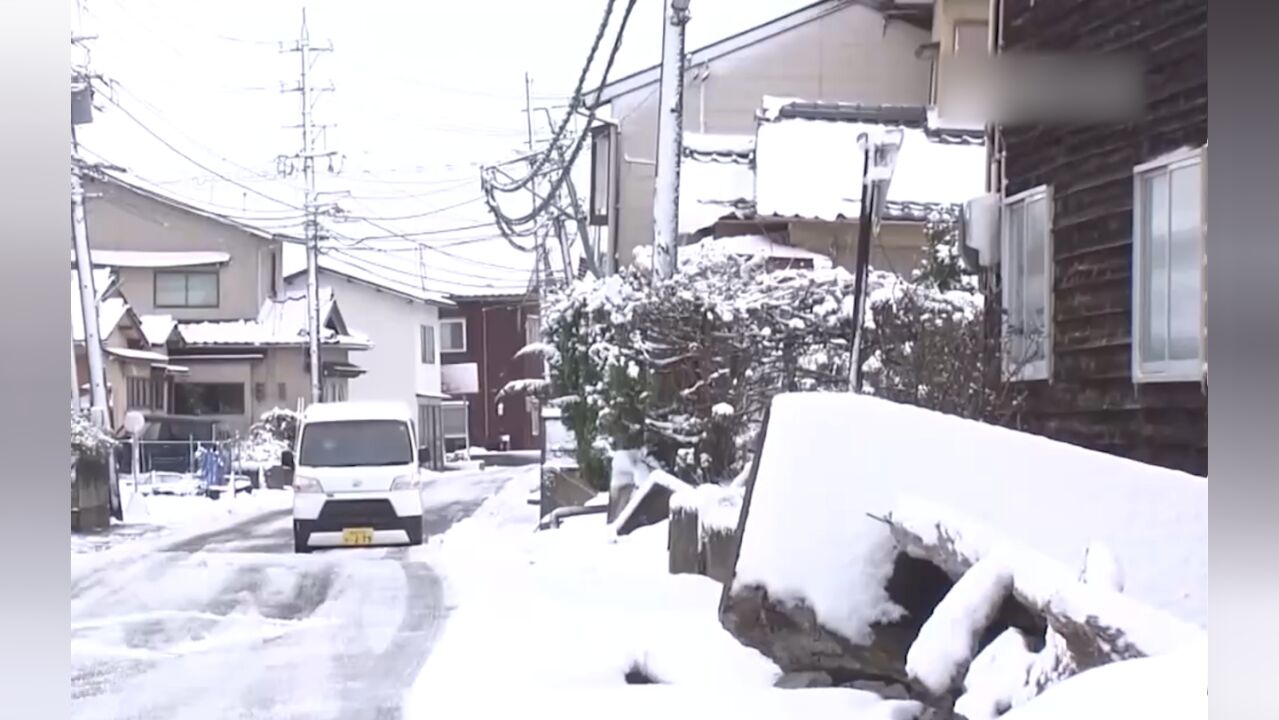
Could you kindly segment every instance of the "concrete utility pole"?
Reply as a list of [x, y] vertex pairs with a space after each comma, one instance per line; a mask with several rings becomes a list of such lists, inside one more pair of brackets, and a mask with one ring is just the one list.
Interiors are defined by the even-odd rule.
[[[92, 123], [92, 80], [96, 77], [87, 67], [88, 52], [84, 43], [92, 38], [74, 35], [71, 42], [85, 50], [86, 67], [73, 71], [71, 87], [71, 128], [72, 144], [70, 181], [73, 240], [85, 339], [85, 347], [90, 389], [90, 416], [93, 423], [102, 429], [110, 429], [110, 420], [104, 356], [99, 322], [97, 289], [94, 282], [85, 206], [85, 194], [83, 172], [86, 165], [80, 157], [76, 131], [78, 125]], [[110, 512], [118, 520], [124, 519], [115, 464], [112, 460], [107, 463], [110, 492]], [[76, 375], [73, 350], [73, 377]], [[72, 384], [79, 384], [77, 376]], [[79, 390], [76, 386], [77, 402]]]
[[319, 403], [322, 399], [321, 329], [318, 278], [318, 254], [321, 231], [319, 223], [320, 206], [317, 193], [315, 171], [315, 159], [319, 157], [332, 157], [336, 152], [315, 152], [316, 127], [314, 123], [312, 111], [314, 93], [332, 91], [332, 88], [313, 88], [311, 82], [310, 73], [314, 52], [332, 52], [332, 46], [322, 47], [313, 46], [310, 39], [305, 6], [302, 10], [302, 23], [299, 38], [292, 47], [281, 49], [285, 52], [297, 52], [300, 58], [300, 83], [286, 92], [299, 92], [301, 99], [301, 119], [302, 149], [295, 157], [301, 160], [306, 188], [304, 201], [305, 221], [304, 227], [307, 258], [307, 302], [311, 403]]
[[657, 279], [670, 277], [675, 273], [677, 256], [678, 207], [682, 138], [683, 110], [685, 30], [689, 17], [689, 0], [666, 0], [666, 9], [664, 14], [663, 49], [661, 69], [654, 208], [653, 274]]

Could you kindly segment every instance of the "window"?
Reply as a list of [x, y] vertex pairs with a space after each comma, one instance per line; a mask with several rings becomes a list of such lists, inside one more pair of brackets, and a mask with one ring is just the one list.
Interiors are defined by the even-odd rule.
[[216, 308], [219, 304], [219, 278], [216, 271], [156, 271], [154, 278], [154, 303], [157, 308]]
[[597, 226], [608, 226], [612, 201], [613, 153], [616, 135], [616, 128], [606, 123], [592, 129], [592, 163], [590, 187], [590, 224]]
[[331, 378], [325, 380], [321, 388], [321, 394], [322, 402], [345, 402], [347, 399], [347, 381], [343, 378]]
[[178, 415], [242, 415], [245, 411], [245, 387], [243, 383], [175, 383], [174, 388], [174, 413]]
[[265, 403], [267, 394], [266, 383], [254, 383], [254, 398], [256, 403]]
[[435, 337], [434, 328], [424, 324], [420, 329], [420, 349], [421, 361], [423, 364], [432, 365], [436, 364], [436, 358]]
[[277, 388], [277, 397], [279, 402], [283, 402], [287, 401], [288, 397], [287, 390], [287, 384], [283, 382], [279, 382]]
[[313, 423], [304, 427], [299, 444], [298, 463], [310, 467], [341, 467], [407, 465], [413, 463], [415, 454], [411, 445], [410, 425], [402, 421], [372, 420], [343, 420], [328, 422]]
[[1206, 189], [1204, 179], [1206, 148], [1177, 153], [1134, 169], [1133, 318], [1133, 375], [1135, 382], [1198, 381], [1204, 376], [1204, 317], [1205, 213]]
[[467, 341], [466, 334], [467, 326], [465, 318], [449, 318], [440, 320], [440, 352], [458, 353], [467, 352]]
[[953, 53], [957, 55], [964, 55], [968, 56], [989, 54], [989, 38], [988, 23], [984, 21], [959, 21], [954, 24], [953, 47]]
[[161, 382], [148, 377], [127, 378], [126, 387], [126, 403], [128, 409], [145, 410], [163, 410], [163, 386]]
[[1003, 304], [1005, 313], [1004, 324], [1004, 361], [1006, 377], [1015, 380], [1041, 380], [1049, 378], [1052, 349], [1052, 330], [1050, 320], [1052, 316], [1053, 269], [1051, 245], [1052, 210], [1052, 193], [1048, 187], [1042, 186], [1005, 199], [1001, 221]]
[[452, 453], [466, 449], [469, 445], [469, 411], [467, 402], [453, 402], [441, 404], [441, 421], [442, 433], [446, 452]]

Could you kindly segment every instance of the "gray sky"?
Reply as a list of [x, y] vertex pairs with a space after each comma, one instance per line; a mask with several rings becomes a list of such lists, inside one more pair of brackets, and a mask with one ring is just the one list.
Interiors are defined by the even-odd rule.
[[[414, 239], [452, 250], [428, 253], [440, 272], [491, 273], [494, 265], [525, 267], [528, 257], [508, 249], [503, 241], [479, 242], [491, 229], [439, 232], [488, 220], [479, 192], [478, 165], [510, 155], [525, 146], [524, 73], [532, 75], [535, 104], [561, 104], [573, 86], [603, 12], [604, 0], [252, 0], [72, 0], [73, 22], [82, 17], [84, 32], [100, 36], [92, 45], [92, 69], [119, 83], [113, 99], [150, 130], [150, 134], [108, 101], [94, 124], [79, 133], [87, 154], [125, 166], [138, 177], [184, 199], [199, 201], [268, 226], [284, 228], [296, 223], [298, 210], [212, 176], [152, 136], [151, 132], [197, 162], [262, 194], [296, 206], [301, 202], [299, 179], [276, 177], [276, 157], [300, 150], [299, 130], [284, 127], [299, 122], [298, 95], [280, 93], [280, 84], [295, 85], [299, 70], [297, 54], [278, 50], [297, 39], [304, 4], [315, 44], [333, 43], [334, 52], [320, 55], [313, 69], [317, 85], [336, 87], [315, 104], [316, 122], [337, 126], [327, 131], [327, 147], [347, 156], [341, 174], [320, 173], [322, 188], [352, 195], [339, 201], [352, 212], [394, 219], [378, 223], [398, 232], [439, 233]], [[811, 0], [693, 0], [688, 42], [690, 50], [806, 4]], [[656, 63], [660, 52], [662, 0], [638, 0], [613, 77]], [[362, 225], [349, 231], [361, 237], [381, 232]], [[614, 28], [626, 0], [618, 0]], [[545, 135], [545, 120], [539, 115], [538, 129]]]

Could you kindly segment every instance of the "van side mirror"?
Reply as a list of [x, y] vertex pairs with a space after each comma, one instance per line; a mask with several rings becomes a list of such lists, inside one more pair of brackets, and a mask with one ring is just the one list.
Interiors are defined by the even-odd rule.
[[295, 460], [293, 451], [289, 450], [285, 450], [281, 452], [280, 463], [283, 468], [291, 470], [295, 469]]
[[420, 467], [429, 465], [431, 460], [430, 449], [426, 447], [422, 447], [418, 449], [417, 457], [418, 463]]

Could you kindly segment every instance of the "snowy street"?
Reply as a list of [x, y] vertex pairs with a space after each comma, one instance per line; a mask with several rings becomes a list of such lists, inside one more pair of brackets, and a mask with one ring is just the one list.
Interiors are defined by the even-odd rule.
[[[72, 554], [72, 715], [83, 720], [272, 718], [399, 719], [404, 693], [412, 686], [448, 615], [443, 582], [423, 548], [378, 548], [293, 554], [287, 492], [274, 491], [241, 514], [224, 516], [220, 524], [189, 522], [184, 531], [139, 533], [141, 538], [96, 552]], [[429, 533], [438, 535], [469, 514], [513, 478], [536, 468], [504, 468], [488, 471], [438, 475], [426, 489]], [[187, 504], [215, 502], [202, 498], [177, 498]], [[148, 498], [157, 509], [162, 498]]]

